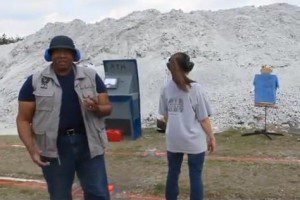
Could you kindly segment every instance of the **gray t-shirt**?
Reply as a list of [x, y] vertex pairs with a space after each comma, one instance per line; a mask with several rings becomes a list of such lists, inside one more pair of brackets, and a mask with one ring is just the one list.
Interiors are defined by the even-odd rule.
[[208, 100], [204, 93], [203, 89], [199, 83], [192, 83], [190, 88], [188, 92], [185, 92], [179, 89], [176, 84], [173, 80], [170, 80], [162, 90], [159, 105], [159, 114], [168, 117], [167, 127], [166, 132], [167, 150], [171, 152], [179, 152], [191, 154], [197, 154], [206, 151], [207, 149], [206, 135], [200, 123], [200, 121], [208, 117], [212, 114], [211, 108]]

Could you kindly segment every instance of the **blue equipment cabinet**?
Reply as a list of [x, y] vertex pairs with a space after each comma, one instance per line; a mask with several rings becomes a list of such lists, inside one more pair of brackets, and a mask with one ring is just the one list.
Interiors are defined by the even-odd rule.
[[105, 119], [106, 127], [108, 129], [118, 129], [124, 131], [125, 137], [129, 137], [133, 139], [136, 139], [140, 137], [142, 133], [141, 126], [140, 101], [140, 95], [137, 62], [135, 59], [126, 59], [124, 60], [104, 60], [103, 62], [104, 64], [105, 78], [104, 82], [107, 88], [109, 98], [113, 105], [113, 109], [112, 114]]

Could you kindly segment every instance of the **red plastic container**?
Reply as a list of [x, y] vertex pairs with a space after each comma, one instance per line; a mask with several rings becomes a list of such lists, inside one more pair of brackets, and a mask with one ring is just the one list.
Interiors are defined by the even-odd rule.
[[108, 185], [109, 192], [112, 193], [115, 191], [115, 185], [111, 183]]
[[107, 132], [107, 136], [109, 141], [114, 142], [118, 142], [123, 140], [124, 138], [124, 134], [122, 130], [118, 129], [108, 129]]

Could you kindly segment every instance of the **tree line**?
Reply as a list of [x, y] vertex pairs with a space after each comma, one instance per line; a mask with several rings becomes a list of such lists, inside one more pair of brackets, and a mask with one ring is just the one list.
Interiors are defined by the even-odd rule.
[[21, 40], [23, 40], [23, 38], [19, 37], [8, 37], [4, 32], [0, 38], [0, 45], [3, 45], [17, 42]]

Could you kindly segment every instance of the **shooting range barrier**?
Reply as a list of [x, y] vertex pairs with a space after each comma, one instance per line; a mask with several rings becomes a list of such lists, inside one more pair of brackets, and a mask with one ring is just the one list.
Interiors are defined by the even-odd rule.
[[137, 139], [142, 135], [141, 126], [140, 103], [140, 96], [137, 63], [135, 59], [126, 59], [124, 60], [104, 60], [103, 62], [104, 64], [105, 78], [104, 82], [107, 88], [109, 98], [113, 105], [113, 109], [112, 114], [105, 119], [106, 126], [107, 130], [118, 130], [125, 134], [125, 138]]

